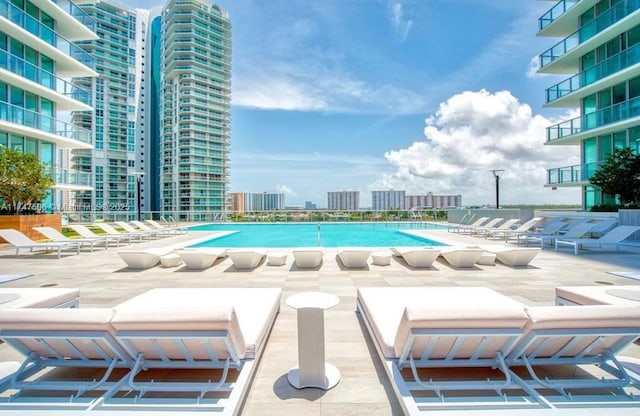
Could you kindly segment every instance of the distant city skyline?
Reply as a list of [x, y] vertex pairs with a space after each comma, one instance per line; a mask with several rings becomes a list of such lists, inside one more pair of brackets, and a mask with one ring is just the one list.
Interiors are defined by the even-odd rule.
[[[245, 0], [221, 0], [214, 3], [228, 11], [233, 27], [233, 68], [230, 165], [230, 192], [254, 189], [286, 193], [288, 203], [302, 205], [306, 201], [322, 201], [331, 189], [351, 189], [363, 192], [362, 205], [368, 205], [371, 189], [404, 189], [413, 194], [432, 193], [465, 196], [465, 203], [478, 205], [494, 203], [492, 169], [507, 169], [501, 181], [501, 202], [505, 204], [568, 204], [580, 202], [579, 190], [554, 191], [546, 187], [546, 169], [579, 163], [578, 149], [544, 147], [546, 127], [575, 113], [566, 109], [543, 108], [544, 90], [564, 77], [535, 75], [537, 56], [557, 42], [551, 38], [536, 37], [538, 18], [554, 4], [540, 1], [498, 2], [487, 0], [375, 0], [358, 2], [283, 0], [260, 2]], [[164, 4], [156, 0], [123, 1], [131, 7], [148, 8]]]

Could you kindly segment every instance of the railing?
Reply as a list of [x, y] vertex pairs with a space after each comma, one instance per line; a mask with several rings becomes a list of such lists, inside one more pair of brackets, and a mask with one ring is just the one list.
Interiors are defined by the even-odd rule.
[[574, 183], [581, 183], [588, 182], [597, 170], [600, 164], [601, 163], [591, 163], [562, 167], [547, 170], [547, 185], [556, 185]]
[[94, 70], [95, 68], [95, 61], [89, 54], [66, 39], [58, 34], [53, 30], [27, 14], [21, 9], [12, 4], [7, 0], [0, 0], [0, 15], [6, 18], [15, 24], [20, 26], [45, 42], [55, 47], [66, 55], [70, 56], [79, 62]]
[[640, 8], [640, 0], [627, 0], [617, 4], [613, 7], [595, 19], [581, 27], [581, 28], [540, 55], [540, 67], [542, 68], [549, 64], [573, 49], [582, 43], [590, 39], [602, 31], [621, 20]]
[[640, 116], [640, 96], [636, 98], [593, 112], [560, 123], [547, 128], [547, 142], [564, 138], [590, 130], [601, 127], [624, 120]]
[[16, 124], [32, 128], [49, 133], [86, 143], [91, 143], [91, 131], [36, 112], [1, 101], [0, 102], [0, 119]]
[[0, 50], [0, 67], [39, 84], [52, 90], [88, 105], [91, 105], [91, 96], [89, 92], [70, 83], [56, 76], [52, 73], [44, 70], [22, 59], [3, 50]]
[[565, 12], [571, 8], [581, 0], [561, 0], [541, 17], [539, 19], [539, 30], [542, 30], [565, 13]]
[[73, 3], [67, 0], [51, 0], [52, 2], [72, 16], [82, 24], [93, 32], [95, 33], [97, 25], [96, 21], [88, 14], [82, 9]]
[[91, 187], [92, 185], [91, 181], [92, 177], [91, 173], [74, 170], [70, 169], [66, 169], [57, 167], [49, 167], [46, 169], [46, 173], [51, 175], [55, 184], [59, 185], [76, 186]]
[[579, 89], [594, 83], [621, 70], [636, 64], [640, 63], [640, 44], [636, 45], [617, 54], [551, 87], [546, 90], [546, 102], [550, 103], [558, 99]]

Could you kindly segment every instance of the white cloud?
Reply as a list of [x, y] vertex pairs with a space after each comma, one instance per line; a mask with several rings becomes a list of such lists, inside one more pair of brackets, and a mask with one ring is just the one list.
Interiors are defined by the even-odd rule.
[[461, 194], [465, 204], [494, 203], [494, 179], [490, 169], [505, 169], [501, 184], [501, 203], [563, 203], [576, 202], [576, 190], [553, 192], [543, 186], [546, 181], [546, 169], [579, 164], [578, 147], [556, 146], [544, 146], [546, 127], [556, 122], [534, 114], [529, 106], [519, 102], [509, 91], [489, 92], [482, 90], [476, 92], [467, 91], [453, 96], [439, 106], [438, 111], [426, 119], [425, 140], [414, 143], [407, 148], [389, 151], [384, 155], [396, 171], [392, 174], [384, 174], [371, 186], [380, 189], [405, 189], [411, 193]]
[[288, 196], [297, 196], [296, 192], [295, 192], [290, 188], [286, 185], [282, 184], [278, 184], [276, 187], [278, 193], [282, 193]]
[[390, 12], [392, 24], [401, 41], [403, 41], [406, 39], [413, 24], [413, 21], [406, 19], [404, 15], [403, 6], [401, 2], [396, 0], [397, 1], [388, 1], [388, 8]]
[[532, 79], [541, 77], [546, 75], [536, 72], [538, 71], [540, 67], [540, 63], [539, 58], [538, 56], [534, 56], [530, 61], [528, 69], [526, 73], [527, 78]]

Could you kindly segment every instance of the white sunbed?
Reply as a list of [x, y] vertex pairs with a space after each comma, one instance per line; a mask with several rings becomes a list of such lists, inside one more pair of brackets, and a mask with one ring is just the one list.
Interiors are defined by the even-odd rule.
[[115, 242], [117, 248], [119, 247], [120, 241], [124, 241], [130, 244], [132, 240], [130, 236], [126, 235], [119, 235], [97, 234], [90, 230], [87, 226], [80, 224], [70, 224], [67, 226], [73, 230], [82, 237], [86, 239], [99, 238], [97, 239], [105, 240], [107, 245], [111, 242]]
[[541, 249], [536, 247], [519, 247], [496, 245], [482, 245], [484, 246], [479, 246], [485, 250], [485, 251], [496, 255], [496, 260], [506, 265], [513, 267], [526, 267], [541, 251]]
[[158, 228], [154, 227], [152, 228], [146, 224], [140, 221], [131, 221], [130, 223], [134, 226], [143, 231], [155, 234], [158, 237], [167, 237], [173, 235], [177, 235], [177, 231], [175, 228], [169, 229], [171, 228]]
[[42, 226], [44, 227], [33, 227], [34, 231], [35, 230], [50, 240], [56, 242], [77, 242], [81, 244], [81, 245], [88, 244], [92, 253], [93, 251], [94, 245], [101, 243], [104, 246], [105, 250], [108, 249], [108, 241], [104, 239], [97, 238], [77, 238], [73, 239], [66, 236], [57, 230], [51, 227]]
[[135, 237], [138, 242], [142, 242], [143, 236], [150, 240], [150, 236], [143, 233], [138, 233], [136, 232], [132, 233], [126, 232], [124, 233], [117, 230], [109, 224], [102, 222], [92, 223], [92, 225], [99, 228], [107, 234], [111, 236], [123, 237], [124, 236], [128, 237], [132, 242]]
[[324, 254], [324, 250], [317, 248], [300, 248], [292, 251], [293, 256], [296, 267], [303, 269], [314, 269], [320, 267], [322, 263]]
[[4, 301], [0, 304], [0, 308], [5, 309], [34, 308], [73, 308], [78, 307], [80, 290], [76, 288], [0, 288], [0, 297]]
[[484, 249], [476, 247], [464, 247], [448, 246], [440, 249], [440, 256], [444, 258], [451, 266], [458, 268], [471, 268], [478, 262], [485, 252]]
[[1, 237], [16, 249], [16, 255], [18, 255], [20, 249], [28, 248], [31, 252], [35, 249], [41, 249], [46, 251], [53, 250], [57, 250], [57, 258], [61, 259], [61, 251], [64, 249], [76, 249], [76, 254], [80, 255], [80, 242], [36, 242], [21, 232], [13, 229], [0, 229], [0, 237]]
[[411, 267], [416, 268], [431, 268], [434, 262], [440, 254], [440, 250], [433, 248], [407, 247], [394, 247], [390, 249], [395, 256], [400, 257]]
[[168, 232], [174, 232], [175, 234], [182, 233], [186, 233], [188, 232], [188, 228], [175, 226], [174, 227], [168, 226], [166, 227], [160, 224], [157, 221], [150, 219], [143, 220], [151, 225], [154, 228], [161, 231]]
[[504, 229], [500, 228], [495, 230], [489, 230], [484, 234], [485, 238], [503, 236], [506, 243], [510, 237], [530, 230], [544, 219], [541, 217], [534, 217], [514, 229], [510, 229], [506, 228]]
[[487, 237], [487, 233], [496, 233], [504, 231], [511, 230], [511, 227], [518, 223], [520, 219], [507, 219], [507, 220], [498, 225], [489, 226], [489, 225], [476, 228], [472, 234], [481, 235], [486, 239]]
[[363, 248], [343, 248], [338, 250], [338, 257], [343, 265], [347, 268], [364, 268], [368, 267], [368, 260], [371, 254], [371, 250]]
[[118, 252], [118, 254], [122, 260], [126, 263], [128, 268], [141, 270], [156, 266], [160, 261], [160, 257], [172, 253], [173, 249], [162, 247], [156, 247], [158, 248], [134, 249], [126, 249]]
[[557, 305], [595, 305], [618, 304], [640, 304], [640, 285], [608, 285], [606, 286], [560, 286], [555, 288], [555, 301]]
[[226, 256], [226, 250], [217, 248], [206, 248], [189, 248], [178, 250], [176, 252], [184, 263], [187, 269], [199, 270], [203, 270], [210, 267], [215, 263], [217, 259]]
[[467, 232], [471, 234], [477, 229], [484, 226], [489, 226], [491, 227], [502, 221], [502, 218], [496, 218], [490, 219], [490, 217], [482, 217], [477, 220], [471, 224], [464, 226], [464, 225], [457, 228], [457, 233], [463, 233]]
[[640, 226], [617, 226], [617, 227], [608, 232], [600, 238], [584, 238], [568, 239], [565, 237], [558, 237], [555, 241], [555, 250], [558, 251], [559, 246], [569, 246], [573, 247], [575, 256], [577, 255], [579, 250], [584, 247], [589, 247], [602, 248], [608, 246], [612, 246], [618, 249], [621, 242], [640, 230]]
[[589, 233], [595, 224], [581, 221], [576, 224], [570, 227], [565, 233], [561, 235], [557, 234], [549, 235], [531, 236], [527, 238], [527, 247], [529, 240], [534, 241], [540, 241], [540, 248], [544, 248], [547, 243], [553, 245], [556, 239], [563, 238], [568, 239], [579, 238]]
[[140, 235], [147, 238], [149, 240], [153, 238], [158, 238], [159, 233], [155, 231], [151, 231], [136, 229], [126, 222], [122, 221], [115, 221], [114, 224], [123, 229], [125, 233], [132, 235]]
[[266, 255], [266, 251], [261, 249], [250, 250], [232, 249], [228, 249], [226, 253], [232, 262], [235, 268], [239, 270], [253, 269], [257, 267], [264, 259]]
[[[536, 241], [540, 242], [541, 248], [543, 247], [543, 241], [542, 237], [549, 237], [551, 238], [557, 236], [563, 228], [567, 225], [564, 221], [557, 220], [546, 224], [542, 230], [533, 232], [529, 231], [522, 232], [518, 233], [514, 233], [516, 240], [516, 244], [520, 244], [523, 239], [527, 247], [530, 240]], [[512, 237], [513, 235], [509, 236]]]

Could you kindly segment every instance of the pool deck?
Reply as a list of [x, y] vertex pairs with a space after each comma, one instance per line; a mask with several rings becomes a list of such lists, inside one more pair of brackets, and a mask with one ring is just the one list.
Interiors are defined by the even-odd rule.
[[[281, 309], [267, 343], [241, 414], [263, 416], [289, 414], [320, 415], [402, 415], [401, 410], [364, 326], [356, 311], [356, 289], [367, 286], [477, 286], [490, 288], [528, 305], [553, 305], [555, 287], [571, 285], [640, 285], [640, 280], [620, 277], [607, 273], [613, 271], [640, 271], [640, 247], [631, 247], [626, 251], [604, 250], [583, 251], [577, 256], [568, 248], [557, 253], [547, 247], [525, 268], [514, 268], [499, 264], [492, 266], [477, 266], [472, 269], [455, 269], [440, 259], [429, 269], [412, 269], [400, 260], [394, 258], [389, 266], [371, 265], [365, 270], [344, 269], [336, 259], [337, 249], [326, 248], [322, 266], [317, 270], [297, 270], [290, 254], [284, 266], [269, 266], [264, 262], [252, 271], [236, 271], [227, 257], [205, 271], [191, 271], [183, 267], [171, 268], [156, 267], [141, 271], [129, 270], [116, 253], [131, 247], [96, 249], [92, 254], [85, 250], [78, 256], [70, 252], [58, 260], [52, 255], [26, 253], [15, 256], [12, 247], [0, 245], [0, 274], [33, 273], [35, 276], [0, 284], [1, 288], [54, 286], [80, 289], [80, 307], [111, 307], [155, 287], [282, 287]], [[328, 391], [313, 389], [296, 390], [287, 383], [286, 373], [297, 364], [296, 312], [284, 303], [289, 295], [305, 291], [321, 291], [336, 294], [340, 299], [339, 305], [325, 312], [326, 359], [340, 370], [342, 378], [336, 387]], [[134, 244], [135, 248], [183, 245], [212, 234], [208, 232], [190, 232], [189, 234]], [[445, 240], [466, 245], [487, 243], [485, 239], [449, 233], [445, 230], [419, 230], [437, 240]], [[0, 346], [0, 360], [16, 359], [16, 353], [4, 344]], [[624, 355], [640, 358], [640, 346], [634, 345], [624, 350]]]

